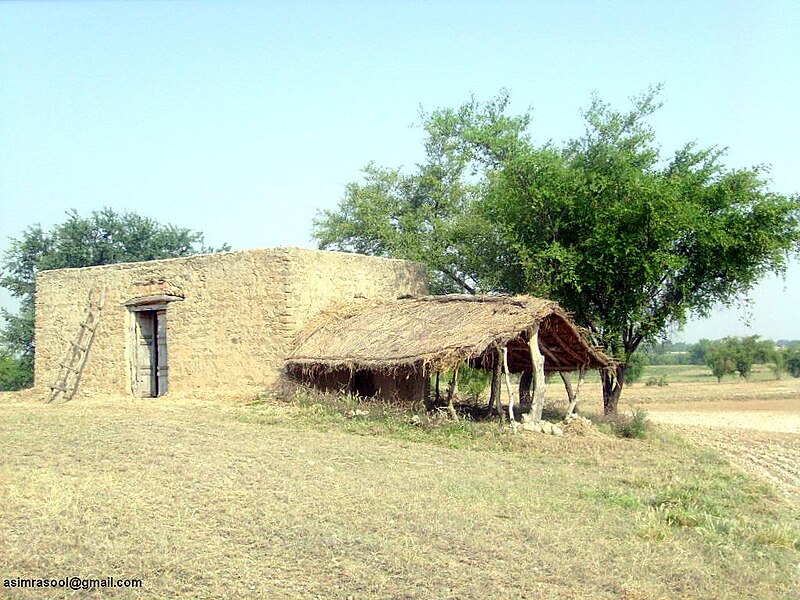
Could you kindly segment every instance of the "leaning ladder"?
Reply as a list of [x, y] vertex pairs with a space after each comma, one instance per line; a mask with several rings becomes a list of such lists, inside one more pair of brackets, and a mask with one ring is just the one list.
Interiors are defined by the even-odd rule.
[[77, 337], [74, 341], [70, 341], [68, 350], [64, 359], [60, 364], [60, 369], [56, 380], [50, 387], [50, 393], [46, 402], [51, 403], [60, 398], [65, 402], [71, 400], [77, 390], [86, 361], [93, 341], [105, 300], [105, 289], [99, 290], [95, 289], [90, 290], [88, 306], [84, 317], [80, 325]]

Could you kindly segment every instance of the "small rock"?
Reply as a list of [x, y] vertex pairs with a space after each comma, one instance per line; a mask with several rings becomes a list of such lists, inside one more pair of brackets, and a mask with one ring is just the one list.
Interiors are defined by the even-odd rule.
[[563, 431], [560, 427], [553, 425], [552, 428], [552, 435], [558, 436], [560, 437], [564, 435]]

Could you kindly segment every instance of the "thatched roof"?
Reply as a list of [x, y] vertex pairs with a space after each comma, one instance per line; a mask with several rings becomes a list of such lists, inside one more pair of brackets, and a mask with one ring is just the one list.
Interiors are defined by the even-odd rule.
[[511, 297], [448, 295], [405, 298], [388, 301], [362, 300], [340, 306], [322, 314], [299, 335], [286, 363], [290, 371], [323, 371], [368, 369], [391, 372], [408, 369], [442, 370], [466, 361], [476, 366], [491, 368], [498, 347], [509, 345], [509, 370], [516, 372], [530, 370], [532, 365], [527, 344], [534, 323], [540, 323], [539, 340], [547, 371], [573, 371], [581, 367], [598, 368], [608, 365], [609, 358], [590, 343], [585, 331], [579, 329], [555, 302], [528, 296]]

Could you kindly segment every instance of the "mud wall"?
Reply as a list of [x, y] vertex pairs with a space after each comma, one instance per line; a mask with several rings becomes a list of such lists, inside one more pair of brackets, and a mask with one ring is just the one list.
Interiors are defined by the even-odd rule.
[[283, 360], [298, 330], [326, 304], [355, 297], [394, 297], [404, 293], [419, 294], [427, 292], [423, 267], [409, 262], [295, 248], [278, 248], [200, 255], [184, 258], [42, 272], [37, 279], [35, 385], [45, 388], [53, 382], [70, 341], [76, 337], [92, 289], [105, 288], [105, 306], [85, 368], [79, 394], [111, 393], [131, 394], [135, 344], [132, 312], [125, 303], [143, 297], [168, 297], [173, 300], [167, 304], [167, 339], [169, 370], [169, 391], [173, 393], [213, 391], [232, 394], [260, 390], [272, 384], [283, 370]]

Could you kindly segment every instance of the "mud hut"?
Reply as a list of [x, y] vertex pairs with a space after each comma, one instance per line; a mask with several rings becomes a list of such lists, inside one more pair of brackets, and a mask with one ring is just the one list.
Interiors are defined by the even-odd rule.
[[509, 389], [508, 373], [522, 373], [521, 398], [525, 398], [523, 386], [533, 384], [532, 402], [536, 417], [540, 417], [544, 394], [545, 373], [579, 371], [608, 367], [609, 360], [556, 302], [528, 296], [505, 297], [494, 296], [447, 295], [402, 298], [397, 300], [353, 302], [323, 313], [302, 331], [286, 361], [287, 371], [295, 378], [323, 389], [346, 389], [364, 396], [375, 396], [387, 399], [430, 400], [437, 394], [431, 390], [430, 380], [445, 370], [454, 370], [454, 380], [450, 384], [450, 402], [456, 386], [459, 365], [466, 364], [494, 372], [490, 405], [500, 406], [499, 391], [503, 372]]
[[297, 333], [325, 307], [356, 297], [391, 299], [403, 294], [428, 293], [424, 266], [415, 263], [339, 252], [329, 252], [287, 247], [207, 254], [180, 258], [82, 268], [43, 271], [36, 281], [35, 384], [45, 392], [52, 388], [51, 398], [71, 398], [80, 385], [80, 394], [116, 394], [144, 397], [161, 396], [169, 392], [234, 395], [261, 391], [275, 383], [283, 375], [284, 361]]

